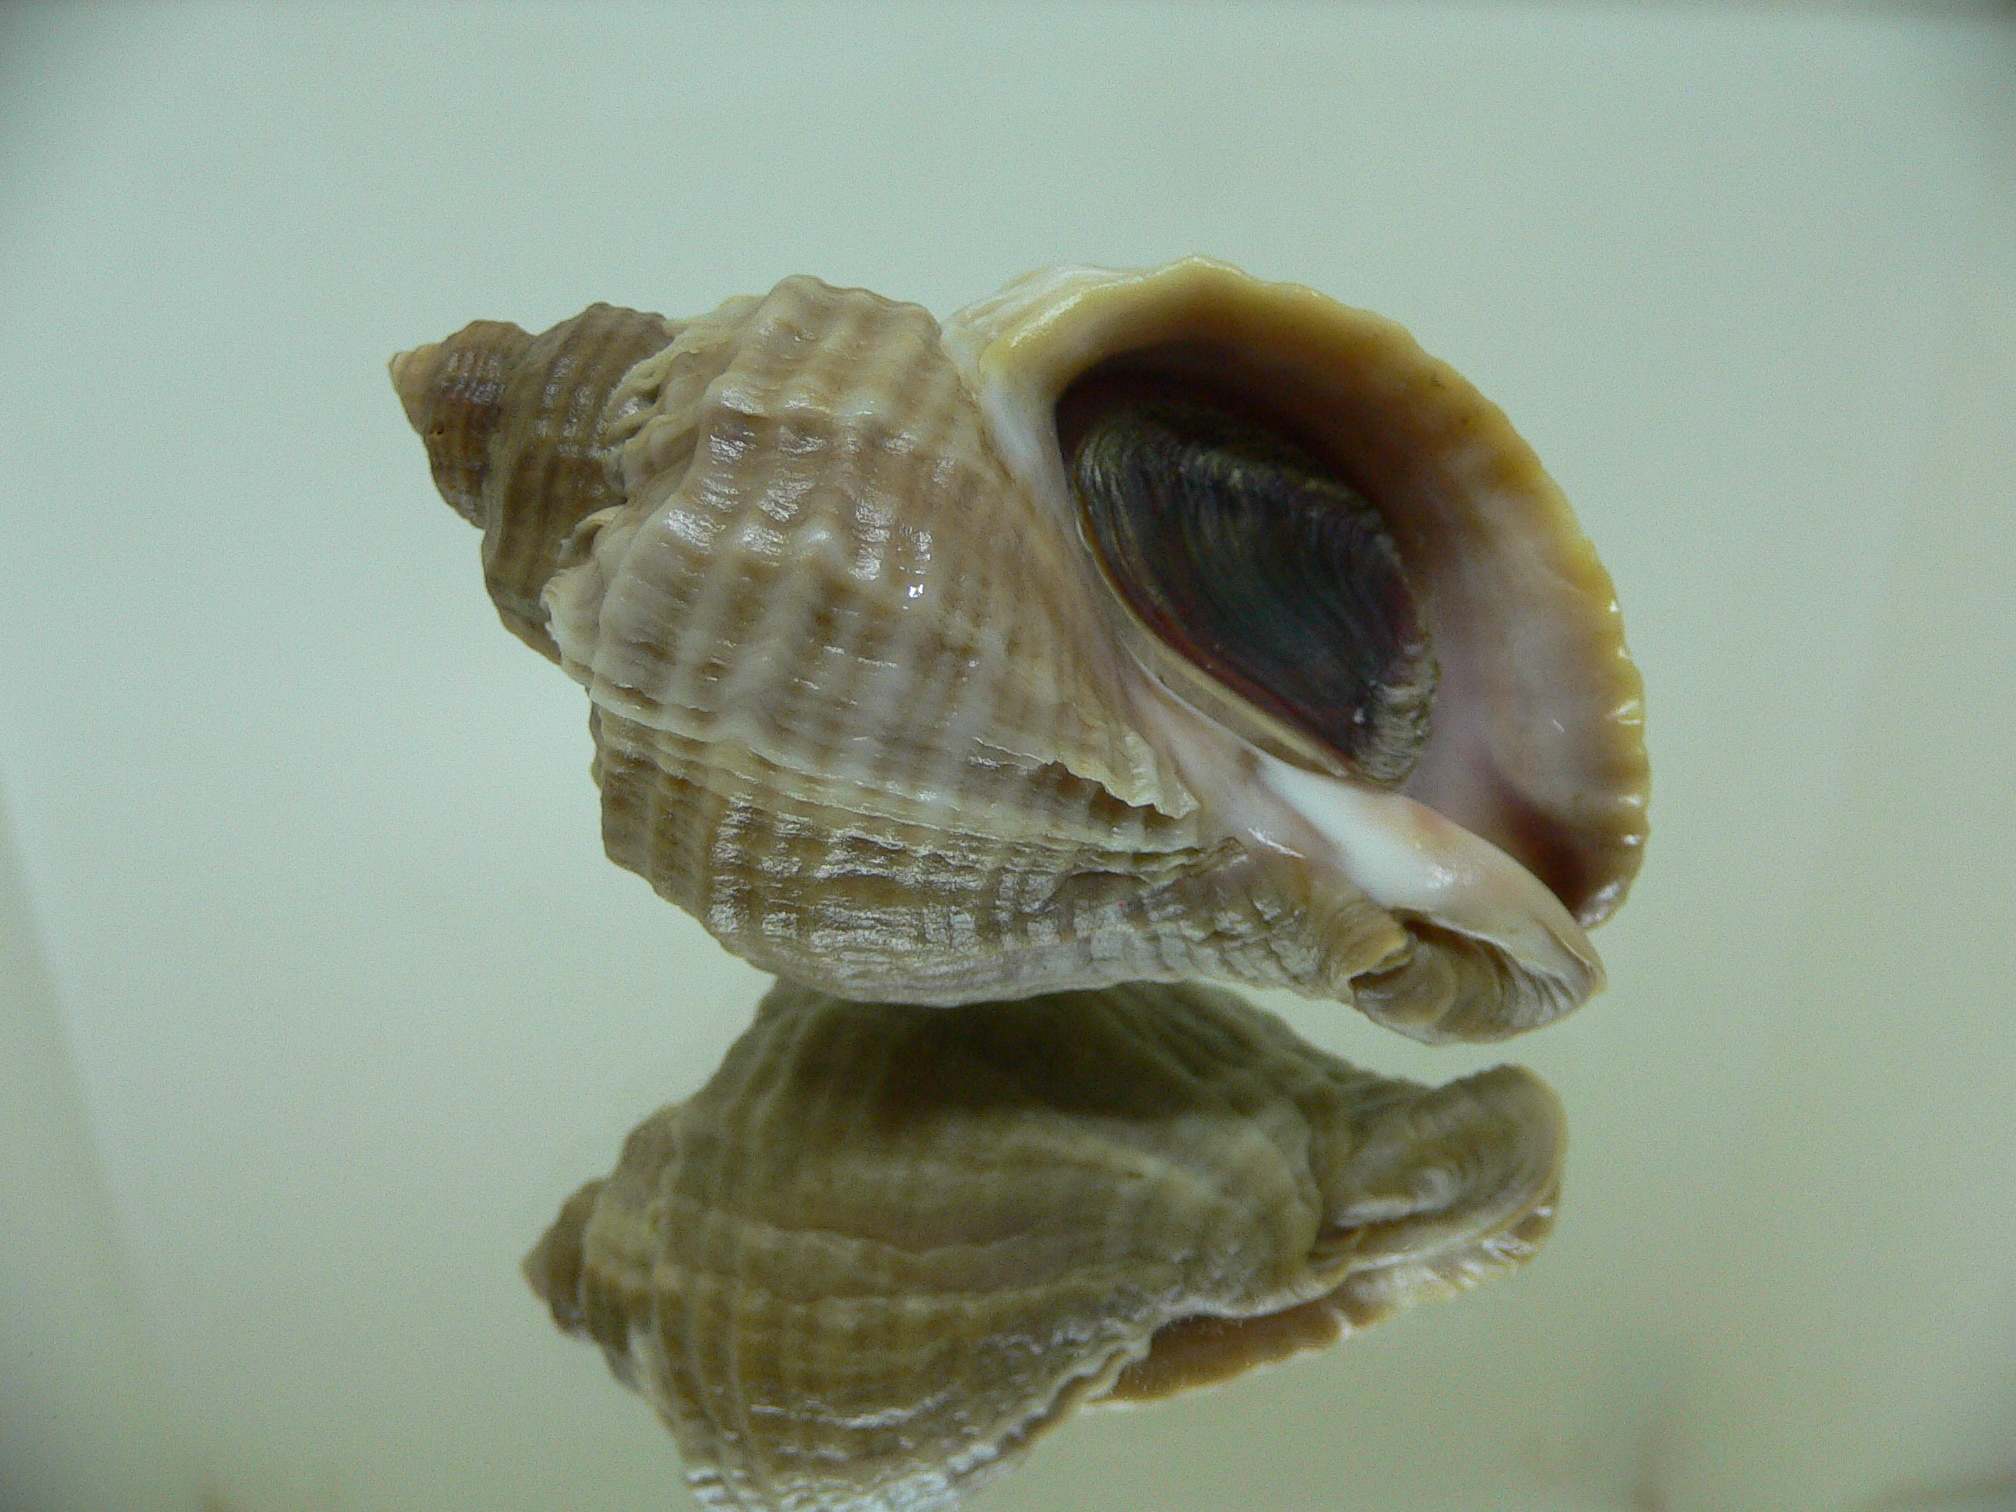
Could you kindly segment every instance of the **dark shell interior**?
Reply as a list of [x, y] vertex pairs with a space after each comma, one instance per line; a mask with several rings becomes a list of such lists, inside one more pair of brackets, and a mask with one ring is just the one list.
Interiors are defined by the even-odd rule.
[[1377, 510], [1317, 458], [1262, 420], [1235, 412], [1217, 399], [1170, 385], [1109, 377], [1073, 391], [1064, 414], [1070, 479], [1091, 542], [1109, 578], [1136, 616], [1161, 640], [1243, 699], [1330, 749], [1356, 775], [1385, 785], [1403, 782], [1428, 739], [1437, 668], [1424, 619], [1389, 531]]

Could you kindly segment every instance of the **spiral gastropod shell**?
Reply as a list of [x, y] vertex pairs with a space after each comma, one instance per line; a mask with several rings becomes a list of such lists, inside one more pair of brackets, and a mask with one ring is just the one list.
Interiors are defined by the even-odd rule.
[[504, 621], [588, 689], [606, 849], [755, 965], [844, 996], [944, 1005], [1139, 980], [1214, 979], [1338, 998], [1421, 1040], [1502, 1038], [1572, 1009], [1603, 980], [1584, 930], [1616, 908], [1637, 868], [1645, 831], [1640, 695], [1607, 577], [1553, 484], [1498, 410], [1390, 322], [1201, 258], [1136, 273], [1066, 267], [1030, 276], [941, 325], [920, 307], [799, 277], [684, 322], [601, 305], [539, 337], [489, 321], [394, 360], [393, 377], [446, 499], [483, 530], [485, 578]]

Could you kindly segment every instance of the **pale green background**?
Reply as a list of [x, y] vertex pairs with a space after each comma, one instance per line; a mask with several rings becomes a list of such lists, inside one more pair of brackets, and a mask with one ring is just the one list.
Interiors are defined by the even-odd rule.
[[[978, 1505], [995, 1512], [1905, 1509], [2016, 1506], [2016, 21], [1996, 9], [1025, 6], [0, 10], [0, 684], [0, 1397], [0, 1505], [13, 1511], [618, 1512], [685, 1505], [669, 1441], [589, 1349], [558, 1337], [516, 1275], [517, 1256], [642, 1114], [697, 1084], [746, 1019], [764, 981], [600, 855], [582, 693], [500, 630], [479, 586], [475, 535], [440, 505], [383, 373], [387, 354], [488, 315], [539, 329], [596, 298], [688, 314], [803, 270], [949, 310], [1053, 260], [1138, 264], [1201, 250], [1395, 316], [1505, 407], [1566, 488], [1614, 574], [1649, 694], [1655, 836], [1633, 901], [1599, 936], [1615, 985], [1579, 1016], [1510, 1048], [1563, 1093], [1574, 1134], [1564, 1221], [1532, 1269], [1316, 1358], [1162, 1409], [1081, 1419]], [[1500, 1056], [1419, 1050], [1337, 1006], [1274, 1002], [1319, 1045], [1386, 1071], [1443, 1080]]]

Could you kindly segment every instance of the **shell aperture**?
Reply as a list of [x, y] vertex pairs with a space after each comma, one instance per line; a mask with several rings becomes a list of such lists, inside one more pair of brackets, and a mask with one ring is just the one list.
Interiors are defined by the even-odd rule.
[[1418, 1301], [1450, 1294], [1529, 1259], [1551, 1230], [1566, 1138], [1558, 1101], [1529, 1073], [1505, 1066], [1434, 1089], [1379, 1077], [1327, 1056], [1222, 989], [1144, 984], [947, 1009], [851, 1002], [780, 983], [707, 1085], [634, 1131], [612, 1176], [582, 1188], [526, 1260], [526, 1275], [563, 1329], [600, 1345], [618, 1377], [651, 1400], [672, 1432], [699, 1501], [746, 1512], [947, 1508], [1012, 1465], [1083, 1404], [1157, 1400], [1325, 1346]]
[[1068, 448], [1073, 486], [1105, 569], [1127, 602], [1155, 634], [1241, 696], [1322, 740], [1352, 772], [1387, 786], [1405, 780], [1428, 737], [1436, 667], [1401, 562], [1378, 512], [1304, 452], [1217, 407], [1164, 401], [1107, 410]]
[[[1610, 584], [1552, 484], [1497, 411], [1388, 321], [1194, 258], [1143, 273], [1068, 268], [1031, 276], [941, 325], [921, 308], [799, 277], [686, 322], [600, 307], [537, 338], [488, 322], [398, 360], [394, 379], [448, 501], [484, 529], [484, 571], [501, 616], [588, 690], [606, 850], [755, 965], [841, 996], [941, 1006], [1130, 981], [1213, 979], [1342, 999], [1416, 1039], [1494, 1039], [1549, 1021], [1593, 993], [1603, 974], [1583, 930], [1617, 906], [1642, 853], [1645, 772], [1636, 675], [1624, 653]], [[1183, 579], [1115, 570], [1088, 541], [1065, 455], [1085, 456], [1072, 407], [1115, 373], [1136, 388], [1209, 398], [1272, 435], [1271, 476], [1324, 492], [1351, 533], [1372, 542], [1363, 590], [1301, 592], [1305, 606], [1358, 605], [1378, 630], [1326, 659], [1255, 642], [1263, 585], [1316, 554], [1267, 536], [1262, 508], [1225, 511], [1226, 547], [1281, 563], [1234, 573], [1230, 602], [1165, 639], [1146, 623]]]

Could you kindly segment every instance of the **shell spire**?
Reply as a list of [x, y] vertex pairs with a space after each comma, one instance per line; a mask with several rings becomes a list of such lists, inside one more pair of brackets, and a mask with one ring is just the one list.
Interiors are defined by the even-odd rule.
[[608, 481], [607, 404], [625, 371], [676, 335], [676, 328], [656, 315], [600, 304], [536, 337], [507, 322], [475, 321], [443, 341], [398, 354], [390, 362], [391, 377], [410, 423], [424, 439], [436, 487], [455, 512], [484, 531], [483, 559], [486, 584], [505, 626], [550, 659], [558, 660], [540, 600], [569, 534], [582, 517], [621, 499]]

